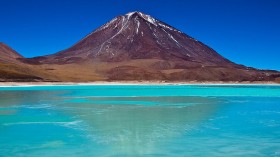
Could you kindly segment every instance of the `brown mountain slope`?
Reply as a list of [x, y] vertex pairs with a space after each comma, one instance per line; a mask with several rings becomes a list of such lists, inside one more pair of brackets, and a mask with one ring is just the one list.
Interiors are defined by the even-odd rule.
[[34, 66], [27, 65], [23, 63], [22, 63], [17, 59], [23, 59], [23, 56], [22, 56], [14, 50], [5, 44], [4, 43], [0, 43], [0, 81], [40, 81], [43, 79], [38, 76], [37, 77], [32, 67]]
[[21, 55], [7, 45], [1, 42], [0, 43], [0, 62], [3, 63], [18, 63], [17, 58], [24, 58]]
[[71, 47], [63, 51], [47, 56], [38, 57], [30, 59], [20, 59], [24, 62], [39, 67], [59, 81], [84, 81], [105, 80], [109, 81], [114, 80], [156, 80], [179, 81], [188, 81], [192, 80], [203, 81], [266, 81], [273, 80], [279, 76], [279, 73], [275, 71], [263, 71], [236, 64], [224, 58], [215, 51], [206, 45], [181, 32], [175, 28], [148, 15], [138, 12], [132, 12], [125, 15], [117, 17], [105, 24], [88, 35]]

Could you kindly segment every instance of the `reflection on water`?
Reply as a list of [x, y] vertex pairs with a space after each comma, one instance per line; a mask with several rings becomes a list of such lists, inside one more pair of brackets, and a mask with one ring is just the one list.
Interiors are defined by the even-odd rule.
[[56, 100], [60, 98], [59, 97], [54, 97], [60, 93], [65, 93], [67, 92], [58, 91], [60, 92], [54, 91], [50, 92], [46, 91], [1, 91], [0, 89], [0, 115], [11, 114], [15, 114], [18, 110], [19, 107], [23, 106], [28, 107], [26, 106], [35, 107], [42, 107], [42, 105], [44, 102], [49, 103], [54, 99]]
[[[280, 91], [279, 87], [266, 87], [262, 96], [257, 96], [261, 88], [247, 86], [238, 88], [229, 86], [218, 87], [196, 86], [152, 87], [143, 87], [139, 89], [135, 87], [108, 87], [108, 91], [104, 86], [101, 87], [64, 87], [55, 87], [52, 91], [49, 86], [45, 91], [41, 88], [18, 90], [0, 90], [0, 156], [38, 156], [42, 155], [49, 156], [203, 156], [207, 154], [211, 156], [257, 156], [278, 156], [280, 145], [280, 98], [274, 95]], [[201, 96], [193, 96], [192, 90], [198, 94], [199, 88], [203, 88]], [[226, 91], [222, 94], [232, 94], [232, 96], [216, 96], [219, 91]], [[243, 92], [245, 95], [233, 96]], [[255, 96], [248, 96], [252, 92]], [[175, 92], [180, 96], [174, 96]]]
[[67, 114], [76, 115], [88, 126], [87, 131], [94, 142], [110, 147], [111, 151], [110, 153], [117, 153], [134, 155], [139, 154], [149, 154], [155, 152], [158, 145], [162, 143], [169, 142], [172, 138], [181, 136], [182, 134], [192, 130], [202, 121], [213, 113], [217, 106], [217, 102], [215, 99], [194, 97], [116, 97], [103, 97], [101, 98], [90, 98], [91, 102], [81, 103], [67, 103], [60, 106], [62, 111], [67, 111]]

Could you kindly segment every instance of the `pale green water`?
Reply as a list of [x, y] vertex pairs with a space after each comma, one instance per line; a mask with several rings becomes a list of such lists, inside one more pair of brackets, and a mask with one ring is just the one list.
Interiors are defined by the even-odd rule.
[[68, 86], [24, 87], [0, 87], [0, 156], [121, 156], [179, 156], [257, 156], [280, 156], [280, 86], [258, 85], [210, 85], [142, 86], [132, 85], [130, 86]]

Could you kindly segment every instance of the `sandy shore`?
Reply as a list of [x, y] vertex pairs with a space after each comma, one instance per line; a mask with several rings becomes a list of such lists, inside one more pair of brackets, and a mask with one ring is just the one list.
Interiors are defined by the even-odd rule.
[[273, 82], [266, 82], [262, 81], [250, 82], [245, 81], [243, 82], [237, 82], [233, 81], [229, 82], [218, 81], [200, 82], [196, 81], [182, 82], [174, 82], [154, 81], [121, 81], [111, 82], [101, 81], [98, 81], [94, 82], [0, 82], [0, 86], [40, 86], [59, 85], [186, 85], [205, 84], [203, 85], [212, 84], [222, 85], [233, 84], [239, 85], [237, 84], [245, 84], [247, 85], [252, 84], [254, 85], [259, 84], [270, 85], [268, 84], [275, 85], [280, 85], [279, 83]]

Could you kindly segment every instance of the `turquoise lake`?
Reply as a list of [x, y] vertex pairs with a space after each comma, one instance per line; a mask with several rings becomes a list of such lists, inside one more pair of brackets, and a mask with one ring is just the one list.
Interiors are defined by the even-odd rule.
[[233, 157], [280, 156], [280, 86], [276, 85], [98, 85], [92, 86], [81, 85], [77, 86], [41, 86], [19, 87], [0, 87], [0, 157], [45, 156], [55, 157], [60, 156], [92, 156], [103, 157], [147, 156], [151, 157], [178, 156], [218, 157], [222, 156]]

